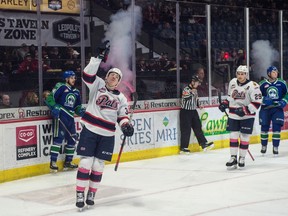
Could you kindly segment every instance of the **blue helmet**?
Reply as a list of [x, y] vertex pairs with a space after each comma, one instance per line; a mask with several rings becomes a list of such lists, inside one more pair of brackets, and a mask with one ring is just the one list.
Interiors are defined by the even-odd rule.
[[267, 71], [267, 75], [269, 75], [272, 71], [276, 71], [278, 74], [278, 70], [275, 66], [272, 66], [268, 67]]
[[65, 71], [63, 74], [63, 79], [66, 80], [64, 79], [68, 78], [72, 76], [75, 76], [75, 73], [72, 71]]

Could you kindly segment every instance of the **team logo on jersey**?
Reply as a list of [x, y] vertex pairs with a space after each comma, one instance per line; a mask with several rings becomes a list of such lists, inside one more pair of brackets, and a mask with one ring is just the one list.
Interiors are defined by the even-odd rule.
[[236, 89], [232, 92], [231, 96], [232, 98], [237, 99], [245, 99], [245, 92], [244, 91], [238, 92], [238, 90]]
[[108, 96], [109, 95], [102, 95], [96, 100], [96, 104], [103, 109], [107, 108], [110, 109], [117, 110], [119, 102], [116, 100], [115, 99], [111, 100]]
[[66, 100], [64, 104], [65, 106], [73, 108], [75, 103], [76, 99], [74, 94], [69, 94], [66, 96]]
[[268, 98], [274, 99], [278, 99], [279, 97], [278, 89], [272, 86], [267, 89], [267, 95], [270, 97]]

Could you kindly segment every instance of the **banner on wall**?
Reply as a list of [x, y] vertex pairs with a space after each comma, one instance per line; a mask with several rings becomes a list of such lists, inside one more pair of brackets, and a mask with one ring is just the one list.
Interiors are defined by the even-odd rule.
[[[28, 45], [32, 44], [37, 45], [37, 14], [29, 14], [29, 15], [22, 13], [15, 13], [1, 12], [0, 17], [0, 46], [21, 46], [24, 42]], [[80, 45], [80, 26], [79, 17], [69, 17], [61, 15], [46, 15], [41, 15], [41, 41], [42, 45], [47, 44], [47, 46], [59, 46], [76, 45]], [[88, 37], [88, 27], [85, 23], [84, 30], [85, 46], [90, 46], [90, 41]], [[86, 23], [90, 20], [86, 19]]]
[[[78, 0], [41, 0], [40, 10], [41, 12], [62, 13], [79, 14], [80, 12], [80, 1]], [[11, 10], [32, 11], [37, 11], [37, 1], [35, 0], [1, 0], [0, 3], [0, 9]]]
[[37, 130], [35, 125], [33, 126], [28, 126], [16, 127], [16, 153], [16, 159], [19, 160], [27, 159], [32, 158], [37, 158], [37, 151], [38, 153], [37, 146]]

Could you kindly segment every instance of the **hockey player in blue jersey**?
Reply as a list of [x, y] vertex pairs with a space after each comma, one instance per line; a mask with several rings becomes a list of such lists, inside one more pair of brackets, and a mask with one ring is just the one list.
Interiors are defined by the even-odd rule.
[[287, 103], [288, 102], [287, 87], [286, 81], [278, 77], [278, 69], [274, 66], [270, 66], [267, 71], [268, 78], [263, 80], [259, 83], [260, 87], [263, 97], [263, 103], [262, 103], [259, 115], [259, 119], [261, 127], [261, 145], [262, 143], [261, 152], [263, 154], [265, 154], [267, 150], [268, 138], [268, 134], [271, 122], [272, 122], [272, 134], [273, 154], [278, 156], [278, 149], [280, 142], [280, 138], [281, 128], [284, 124], [284, 112], [283, 110]]
[[82, 107], [81, 100], [80, 91], [74, 87], [76, 79], [75, 73], [72, 71], [65, 71], [63, 74], [63, 78], [66, 82], [60, 82], [56, 84], [51, 93], [47, 96], [46, 101], [47, 106], [51, 109], [51, 113], [53, 118], [53, 143], [50, 149], [50, 167], [51, 171], [58, 172], [58, 167], [56, 163], [61, 146], [64, 139], [68, 142], [65, 147], [65, 156], [64, 169], [74, 169], [78, 167], [78, 166], [72, 163], [73, 158], [75, 150], [75, 144], [77, 139], [76, 128], [75, 130], [74, 112], [81, 117], [85, 112], [85, 108]]

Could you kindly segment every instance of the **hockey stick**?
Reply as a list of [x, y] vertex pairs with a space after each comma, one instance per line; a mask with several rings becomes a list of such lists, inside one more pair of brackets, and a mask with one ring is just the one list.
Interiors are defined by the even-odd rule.
[[[131, 110], [129, 119], [129, 123], [131, 123], [133, 114], [135, 109], [138, 98], [138, 96], [137, 92], [134, 92], [133, 94], [132, 92], [133, 104], [130, 110]], [[120, 149], [117, 160], [115, 166], [114, 171], [117, 171], [119, 164], [123, 149], [125, 144], [126, 138], [125, 134], [124, 137], [122, 141]]]
[[265, 109], [269, 109], [277, 107], [281, 107], [280, 106], [279, 104], [273, 104], [271, 105], [270, 105], [264, 108]]
[[58, 120], [62, 125], [64, 128], [68, 133], [71, 138], [72, 138], [75, 143], [79, 140], [77, 139], [75, 139], [71, 133], [65, 125], [59, 117]]
[[[220, 105], [222, 100], [221, 97], [221, 93], [222, 92], [218, 91], [218, 97], [219, 103]], [[249, 149], [247, 149], [248, 153], [253, 161], [255, 161], [255, 160]], [[229, 117], [227, 113], [226, 110], [224, 111], [226, 116], [227, 116], [228, 119]]]

